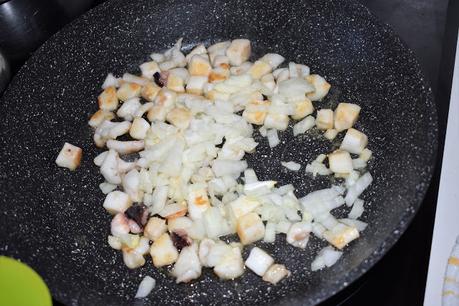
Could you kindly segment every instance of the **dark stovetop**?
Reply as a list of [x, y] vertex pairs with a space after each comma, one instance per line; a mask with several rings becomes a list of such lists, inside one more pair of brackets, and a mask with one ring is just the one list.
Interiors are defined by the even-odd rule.
[[[459, 2], [454, 0], [421, 0], [359, 0], [383, 21], [390, 24], [416, 54], [435, 94], [439, 120], [440, 136], [440, 148], [436, 171], [424, 203], [408, 229], [398, 242], [378, 264], [357, 281], [328, 301], [322, 306], [337, 305], [351, 306], [360, 305], [386, 306], [407, 305], [421, 305], [423, 300], [434, 218], [439, 179], [441, 160], [448, 109], [458, 25], [459, 21]], [[16, 60], [12, 65], [13, 71], [17, 70], [24, 61]], [[105, 0], [94, 0], [95, 5]]]

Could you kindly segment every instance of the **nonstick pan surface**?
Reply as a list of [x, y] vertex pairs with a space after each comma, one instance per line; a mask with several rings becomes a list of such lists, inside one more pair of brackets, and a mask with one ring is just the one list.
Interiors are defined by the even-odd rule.
[[[336, 0], [248, 1], [200, 0], [130, 1], [112, 0], [98, 7], [65, 28], [42, 46], [16, 75], [0, 102], [1, 115], [0, 126], [0, 253], [18, 258], [32, 266], [46, 281], [56, 299], [68, 305], [177, 304], [315, 304], [333, 295], [370, 269], [397, 240], [406, 228], [422, 201], [432, 173], [437, 143], [436, 113], [431, 92], [412, 53], [388, 27], [382, 24], [364, 7], [356, 2]], [[248, 38], [253, 41], [254, 58], [268, 52], [280, 53], [289, 60], [309, 65], [312, 71], [323, 75], [333, 86], [325, 101], [315, 103], [318, 108], [333, 107], [344, 100], [363, 106], [357, 128], [369, 135], [369, 145], [375, 156], [369, 167], [375, 181], [363, 197], [367, 208], [361, 220], [370, 223], [360, 239], [349, 244], [338, 264], [321, 272], [311, 273], [309, 264], [324, 243], [313, 238], [305, 252], [284, 243], [283, 237], [274, 245], [258, 243], [292, 271], [292, 276], [276, 286], [270, 286], [251, 272], [232, 282], [221, 282], [209, 271], [191, 285], [176, 284], [165, 269], [155, 270], [149, 260], [141, 269], [129, 270], [123, 265], [121, 255], [107, 246], [110, 218], [102, 207], [104, 197], [98, 188], [102, 178], [92, 160], [99, 152], [92, 143], [92, 132], [87, 123], [88, 118], [97, 108], [96, 98], [107, 73], [138, 72], [138, 65], [147, 60], [150, 53], [168, 48], [181, 36], [187, 48], [199, 42], [208, 43], [240, 37]], [[281, 184], [294, 183], [298, 197], [331, 184], [330, 178], [313, 179], [302, 171], [288, 173], [279, 162], [291, 160], [305, 164], [320, 153], [329, 152], [336, 144], [324, 140], [313, 132], [294, 139], [289, 129], [279, 135], [282, 143], [270, 151], [266, 139], [256, 136], [260, 143], [256, 153], [248, 156], [249, 166], [254, 167], [260, 179], [276, 179]], [[81, 167], [75, 173], [57, 167], [54, 161], [64, 141], [83, 147], [84, 155]], [[138, 284], [146, 274], [157, 280], [157, 287], [148, 299], [137, 301], [133, 299]]]

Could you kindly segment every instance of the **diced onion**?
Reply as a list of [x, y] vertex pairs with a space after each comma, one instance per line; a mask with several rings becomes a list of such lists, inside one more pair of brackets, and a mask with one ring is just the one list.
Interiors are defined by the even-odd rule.
[[356, 199], [353, 204], [352, 208], [348, 215], [348, 218], [353, 219], [358, 219], [363, 214], [364, 210], [364, 201], [360, 199]]
[[353, 185], [349, 188], [347, 193], [345, 199], [347, 205], [352, 205], [355, 201], [370, 184], [372, 183], [373, 179], [370, 173], [368, 172], [367, 172], [358, 179], [354, 185]]
[[291, 222], [287, 221], [282, 221], [278, 223], [276, 227], [276, 232], [281, 233], [282, 233], [286, 234], [289, 230], [292, 224]]
[[368, 224], [365, 222], [359, 220], [353, 219], [340, 219], [339, 221], [351, 227], [354, 227], [360, 232], [364, 231]]
[[100, 184], [99, 183], [99, 187], [101, 191], [105, 194], [107, 194], [116, 189], [117, 187], [117, 185], [108, 183], [109, 182], [104, 182]]
[[271, 243], [275, 242], [276, 228], [276, 224], [271, 222], [268, 222], [266, 225], [265, 230], [265, 234], [263, 240], [264, 242]]
[[293, 128], [293, 135], [295, 136], [305, 133], [305, 132], [315, 126], [315, 118], [311, 116], [308, 116], [302, 120], [294, 125]]
[[250, 168], [244, 171], [245, 184], [248, 184], [253, 183], [258, 181], [258, 179], [254, 170]]
[[282, 166], [286, 167], [288, 169], [293, 171], [297, 171], [300, 170], [301, 166], [301, 165], [292, 161], [288, 161], [290, 162], [281, 162]]
[[352, 160], [353, 168], [359, 170], [359, 169], [363, 169], [366, 168], [367, 164], [364, 160], [360, 158], [357, 158]]

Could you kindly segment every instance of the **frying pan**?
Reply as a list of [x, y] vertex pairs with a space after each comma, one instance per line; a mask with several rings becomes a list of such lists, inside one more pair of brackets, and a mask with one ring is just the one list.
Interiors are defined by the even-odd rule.
[[[2, 116], [0, 138], [1, 153], [0, 171], [1, 193], [0, 252], [23, 260], [43, 276], [57, 300], [69, 305], [174, 304], [316, 304], [333, 295], [370, 269], [400, 237], [422, 201], [432, 173], [437, 144], [436, 114], [431, 92], [412, 53], [388, 27], [382, 24], [358, 2], [334, 0], [252, 1], [198, 0], [132, 1], [112, 0], [98, 7], [65, 28], [42, 46], [17, 74], [1, 100]], [[357, 127], [369, 136], [369, 146], [375, 154], [369, 169], [376, 180], [363, 197], [367, 208], [361, 220], [370, 224], [361, 237], [346, 248], [345, 254], [334, 267], [315, 273], [310, 272], [310, 262], [324, 243], [313, 238], [304, 252], [287, 244], [282, 236], [275, 245], [256, 243], [293, 271], [292, 276], [273, 287], [250, 272], [233, 282], [221, 282], [207, 270], [203, 277], [190, 285], [176, 284], [165, 269], [155, 270], [150, 262], [140, 269], [130, 270], [123, 266], [121, 255], [107, 247], [110, 218], [102, 207], [103, 196], [98, 189], [101, 178], [92, 160], [99, 152], [92, 143], [92, 131], [87, 125], [88, 116], [97, 109], [96, 100], [106, 73], [138, 72], [138, 65], [147, 59], [149, 53], [170, 47], [178, 37], [184, 37], [186, 49], [199, 42], [209, 43], [244, 36], [253, 42], [254, 58], [268, 52], [278, 52], [289, 60], [310, 65], [312, 71], [323, 75], [333, 86], [328, 98], [316, 104], [319, 108], [334, 107], [340, 101], [355, 102], [363, 107]], [[249, 165], [255, 169], [261, 179], [276, 179], [280, 184], [294, 183], [298, 197], [331, 184], [329, 177], [314, 179], [302, 172], [288, 172], [280, 166], [280, 161], [297, 161], [304, 165], [318, 154], [332, 150], [337, 145], [324, 140], [313, 132], [294, 139], [290, 129], [280, 134], [281, 144], [270, 151], [265, 139], [255, 136], [260, 143], [256, 153], [248, 156]], [[77, 171], [71, 172], [56, 167], [53, 160], [66, 140], [84, 149], [83, 163]], [[148, 299], [139, 301], [132, 300], [138, 285], [145, 274], [157, 279], [157, 287]], [[337, 210], [334, 214], [339, 216], [344, 212]]]

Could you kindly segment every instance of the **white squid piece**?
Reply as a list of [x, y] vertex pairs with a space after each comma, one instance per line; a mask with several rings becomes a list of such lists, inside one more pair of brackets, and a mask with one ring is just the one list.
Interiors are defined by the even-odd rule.
[[323, 99], [328, 93], [331, 87], [331, 86], [324, 78], [319, 75], [315, 74], [311, 75], [306, 76], [306, 80], [311, 83], [314, 87], [314, 92], [310, 93], [307, 94], [307, 97], [312, 101], [319, 101]]
[[99, 107], [101, 110], [110, 111], [116, 110], [118, 106], [119, 102], [117, 95], [117, 92], [115, 87], [111, 86], [106, 88], [105, 88], [103, 92], [99, 95], [98, 99], [98, 103]]
[[339, 103], [335, 111], [334, 123], [335, 127], [338, 132], [351, 128], [357, 120], [361, 109], [361, 107], [355, 104], [349, 103]]
[[101, 153], [95, 157], [94, 158], [94, 164], [99, 167], [104, 163], [105, 157], [107, 157], [108, 151], [105, 151]]
[[65, 143], [59, 154], [56, 159], [55, 162], [59, 167], [63, 167], [67, 168], [71, 170], [75, 170], [80, 164], [82, 156], [82, 149], [69, 143]]
[[262, 277], [271, 266], [274, 262], [274, 259], [267, 253], [263, 250], [257, 247], [254, 247], [251, 251], [249, 255], [249, 256], [245, 262], [245, 266], [247, 267], [251, 270], [256, 274]]
[[265, 231], [265, 227], [259, 215], [255, 212], [251, 212], [241, 217], [237, 221], [237, 233], [242, 244], [246, 245], [262, 239], [264, 238]]
[[144, 236], [153, 241], [155, 241], [164, 234], [167, 230], [166, 220], [162, 219], [158, 217], [153, 217], [148, 220], [148, 221], [144, 229]]
[[141, 237], [139, 241], [137, 246], [133, 248], [123, 248], [122, 250], [123, 256], [123, 260], [126, 266], [131, 269], [134, 269], [144, 265], [145, 263], [144, 255], [148, 253], [149, 247], [150, 247], [148, 238], [142, 237]]
[[207, 48], [207, 50], [209, 54], [210, 60], [213, 62], [216, 56], [226, 55], [226, 51], [231, 44], [231, 41], [225, 41], [223, 42], [219, 42], [212, 45]]
[[201, 271], [202, 267], [198, 255], [198, 248], [196, 242], [190, 246], [186, 247], [182, 249], [176, 263], [175, 264], [172, 273], [172, 275], [176, 277], [176, 282], [179, 283], [183, 282], [185, 283], [189, 282], [194, 279], [196, 279], [201, 275]]
[[155, 120], [164, 121], [166, 118], [168, 112], [174, 107], [177, 96], [175, 92], [170, 90], [166, 88], [162, 88], [159, 92], [155, 100], [155, 104], [149, 110], [147, 116], [148, 120], [151, 122]]
[[358, 229], [354, 227], [348, 226], [342, 223], [339, 223], [331, 229], [324, 232], [323, 237], [331, 244], [337, 248], [341, 250], [349, 243], [353, 240], [358, 238], [359, 234]]
[[201, 264], [206, 267], [212, 267], [211, 265], [211, 261], [209, 261], [209, 255], [211, 254], [211, 250], [216, 244], [217, 243], [213, 240], [208, 238], [206, 238], [200, 241], [198, 253]]
[[137, 111], [141, 106], [140, 99], [138, 98], [133, 98], [124, 102], [117, 112], [116, 111], [117, 116], [123, 118], [124, 120], [131, 121], [133, 120], [134, 116]]
[[150, 254], [152, 257], [153, 263], [155, 267], [160, 267], [172, 264], [177, 260], [179, 254], [172, 241], [168, 233], [163, 233], [159, 238], [155, 240], [150, 249]]
[[104, 201], [103, 206], [109, 213], [114, 214], [123, 213], [132, 205], [132, 201], [130, 197], [127, 193], [120, 191], [113, 191], [109, 193], [108, 193]]
[[275, 69], [284, 62], [285, 58], [282, 56], [278, 54], [274, 53], [267, 53], [269, 54], [265, 54], [260, 60], [265, 62], [269, 64], [273, 70]]
[[312, 227], [310, 223], [304, 222], [299, 222], [292, 225], [287, 233], [287, 242], [292, 245], [299, 248], [305, 249], [309, 239], [310, 233], [312, 229]]
[[241, 253], [241, 249], [238, 247], [233, 247], [229, 246], [230, 250], [223, 255], [218, 262], [214, 267], [214, 273], [222, 279], [231, 280], [241, 276], [244, 272], [244, 264]]
[[285, 278], [291, 275], [290, 271], [283, 265], [279, 264], [273, 264], [264, 274], [262, 279], [265, 281], [275, 285], [280, 281]]
[[118, 185], [121, 184], [121, 178], [120, 174], [118, 170], [118, 161], [119, 157], [118, 153], [114, 150], [109, 150], [104, 159], [100, 167], [100, 171], [101, 173], [104, 177], [106, 181], [112, 184]]

